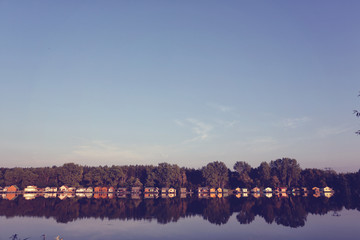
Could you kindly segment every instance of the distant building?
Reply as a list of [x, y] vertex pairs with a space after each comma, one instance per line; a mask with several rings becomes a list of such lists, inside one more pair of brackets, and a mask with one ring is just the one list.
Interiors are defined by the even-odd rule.
[[11, 193], [15, 193], [19, 192], [19, 188], [15, 185], [11, 185], [10, 187], [7, 187], [7, 191], [5, 192]]
[[272, 193], [272, 188], [268, 187], [264, 189], [264, 193]]
[[24, 190], [25, 193], [33, 193], [38, 192], [38, 190], [37, 186], [27, 186]]

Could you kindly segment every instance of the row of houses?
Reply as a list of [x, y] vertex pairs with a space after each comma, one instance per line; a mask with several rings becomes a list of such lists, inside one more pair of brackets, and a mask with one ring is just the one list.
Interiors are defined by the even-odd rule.
[[[163, 197], [175, 197], [177, 192], [176, 188], [167, 188], [147, 187], [143, 188], [139, 187], [124, 188], [104, 187], [97, 187], [93, 188], [91, 187], [85, 188], [79, 187], [81, 188], [69, 187], [64, 185], [58, 188], [54, 187], [39, 188], [35, 186], [27, 186], [25, 189], [21, 190], [15, 185], [14, 185], [3, 188], [0, 188], [0, 193], [7, 194], [11, 193], [24, 194], [24, 196], [35, 196], [41, 194], [46, 194], [43, 196], [54, 196], [51, 194], [57, 194], [60, 196], [92, 196], [95, 198], [106, 198], [111, 194], [117, 194], [117, 196], [122, 197], [130, 194], [133, 195], [139, 195], [143, 193], [145, 198], [152, 198], [159, 197], [160, 194]], [[189, 193], [186, 188], [180, 188], [180, 195], [185, 195]]]
[[[81, 188], [69, 187], [64, 185], [58, 188], [54, 187], [39, 188], [35, 186], [28, 186], [22, 191], [15, 185], [14, 185], [3, 188], [0, 187], [0, 192], [5, 193], [22, 193], [26, 194], [35, 193], [76, 193], [80, 194], [93, 193], [110, 194], [117, 193], [117, 195], [124, 196], [130, 194], [142, 194], [143, 192], [145, 198], [156, 197], [160, 195], [158, 194], [168, 195], [171, 197], [175, 197], [177, 192], [176, 188], [167, 188], [147, 187], [143, 188], [139, 187], [124, 188], [104, 187], [99, 186], [94, 188], [90, 187], [86, 188], [79, 187]], [[276, 194], [293, 194], [295, 195], [300, 193], [307, 194], [311, 191], [315, 194], [323, 192], [324, 193], [334, 193], [333, 189], [329, 187], [320, 188], [314, 187], [310, 190], [304, 187], [300, 188], [292, 188], [292, 189], [284, 187], [275, 188], [273, 189], [269, 187], [263, 188], [255, 187], [251, 189], [243, 188], [238, 187], [234, 190], [220, 188], [198, 187], [198, 196], [216, 195], [220, 197], [224, 195], [235, 194], [241, 194], [245, 195], [251, 193], [259, 193], [267, 194], [271, 193]], [[192, 194], [192, 191], [189, 191], [185, 188], [180, 188], [179, 191], [181, 195], [188, 194]]]
[[288, 197], [288, 195], [297, 196], [301, 195], [306, 197], [312, 192], [314, 197], [321, 197], [319, 196], [331, 197], [334, 193], [333, 189], [329, 187], [319, 188], [315, 187], [310, 190], [304, 187], [300, 188], [294, 188], [290, 189], [285, 187], [281, 187], [273, 189], [269, 187], [262, 188], [255, 187], [251, 189], [243, 188], [239, 188], [239, 187], [234, 190], [222, 189], [223, 188], [218, 188], [198, 187], [198, 198], [211, 198], [216, 197], [220, 198], [224, 196], [225, 197], [230, 194], [234, 194], [237, 197], [247, 197], [251, 194], [253, 197], [257, 198], [261, 196], [264, 196], [269, 198], [273, 196], [284, 197]]
[[[177, 195], [170, 193], [146, 193], [142, 196], [137, 193], [125, 194], [120, 192], [116, 193], [94, 192], [79, 192], [73, 193], [69, 192], [65, 193], [43, 193], [23, 192], [22, 194], [13, 192], [11, 193], [4, 193], [0, 194], [0, 198], [9, 200], [13, 200], [22, 195], [27, 200], [31, 200], [37, 197], [50, 198], [58, 198], [61, 200], [77, 197], [78, 198], [86, 198], [105, 199], [122, 198], [141, 199], [143, 196], [143, 199], [167, 198], [172, 198]], [[309, 196], [307, 192], [299, 193], [301, 192], [292, 192], [290, 195], [286, 192], [279, 193], [265, 192], [246, 192], [240, 193], [234, 193], [234, 196], [238, 198], [246, 198], [250, 196], [255, 198], [264, 197], [270, 198], [275, 197], [287, 198], [291, 196], [300, 196], [305, 197]], [[220, 198], [229, 196], [230, 192], [223, 191], [222, 193], [218, 192], [204, 193], [199, 193], [197, 198]], [[318, 197], [323, 196], [329, 198], [333, 196], [333, 192], [315, 191], [313, 197]], [[188, 194], [180, 194], [180, 198], [186, 198]]]
[[[167, 188], [147, 187], [143, 188], [139, 187], [126, 188], [102, 187], [94, 187], [82, 188], [68, 187], [64, 185], [59, 188], [53, 187], [39, 188], [35, 186], [27, 186], [22, 192], [17, 186], [13, 185], [5, 188], [0, 188], [0, 193], [3, 193], [3, 198], [12, 199], [19, 194], [23, 194], [24, 198], [29, 200], [38, 197], [52, 198], [57, 197], [61, 199], [77, 197], [98, 198], [114, 198], [116, 193], [117, 198], [125, 198], [129, 195], [133, 198], [139, 199], [142, 194], [145, 199], [162, 197], [163, 198], [172, 198], [176, 196], [177, 190], [174, 188]], [[237, 188], [234, 190], [220, 188], [198, 187], [198, 198], [219, 198], [226, 197], [232, 194], [239, 198], [242, 197], [248, 197], [250, 194], [256, 198], [263, 196], [270, 198], [271, 196], [286, 197], [290, 194], [294, 196], [308, 196], [309, 193], [313, 193], [313, 197], [321, 197], [319, 196], [331, 197], [335, 191], [329, 187], [320, 188], [315, 187], [310, 190], [304, 187], [302, 188], [293, 188], [291, 189], [283, 187], [273, 189], [269, 187], [260, 189], [262, 188], [255, 187], [251, 189], [243, 188]], [[180, 188], [179, 190], [181, 198], [185, 198], [188, 194], [192, 194], [192, 191], [188, 192], [186, 188]]]

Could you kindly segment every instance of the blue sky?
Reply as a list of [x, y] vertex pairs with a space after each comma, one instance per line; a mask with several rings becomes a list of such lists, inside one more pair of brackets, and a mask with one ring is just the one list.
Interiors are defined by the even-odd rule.
[[262, 162], [288, 157], [297, 159], [301, 167], [332, 168], [339, 171], [354, 171], [359, 169], [360, 137], [353, 133], [360, 128], [360, 121], [351, 112], [360, 108], [360, 100], [357, 96], [360, 90], [360, 2], [354, 1], [108, 1], [0, 1], [0, 166], [7, 167], [51, 166], [71, 162], [87, 165], [157, 164], [167, 162], [189, 167], [201, 167], [212, 161], [223, 161], [230, 168], [238, 161], [246, 161], [255, 168]]

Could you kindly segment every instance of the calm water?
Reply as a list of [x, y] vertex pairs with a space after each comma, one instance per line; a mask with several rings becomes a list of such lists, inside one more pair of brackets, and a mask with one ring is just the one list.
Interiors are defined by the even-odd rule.
[[252, 197], [238, 199], [232, 196], [227, 198], [217, 199], [178, 198], [170, 199], [146, 199], [142, 200], [128, 199], [81, 199], [77, 198], [64, 200], [37, 198], [33, 200], [25, 200], [22, 196], [12, 200], [0, 200], [0, 239], [8, 239], [15, 234], [21, 239], [43, 239], [42, 235], [46, 234], [46, 239], [53, 239], [59, 235], [65, 240], [72, 239], [206, 239], [348, 239], [357, 239], [360, 235], [360, 216], [358, 199], [348, 199], [337, 196], [331, 198], [297, 197], [279, 198], [275, 197], [269, 198], [262, 197], [257, 199]]

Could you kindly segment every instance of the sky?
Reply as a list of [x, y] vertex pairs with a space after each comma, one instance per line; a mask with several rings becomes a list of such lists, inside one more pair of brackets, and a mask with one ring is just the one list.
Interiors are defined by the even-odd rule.
[[296, 159], [302, 168], [331, 168], [343, 172], [359, 170], [360, 137], [354, 133], [360, 129], [360, 119], [355, 117], [353, 110], [360, 109], [360, 1], [307, 0], [303, 1], [213, 1], [209, 0], [185, 1], [20, 1], [0, 0], [0, 167], [27, 167], [60, 166], [65, 163], [72, 162], [83, 165], [155, 165], [166, 162], [184, 167], [200, 168], [213, 161], [223, 161], [231, 170], [236, 161], [245, 161], [255, 168], [262, 162], [287, 157]]

